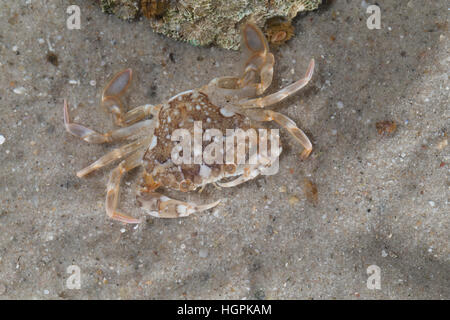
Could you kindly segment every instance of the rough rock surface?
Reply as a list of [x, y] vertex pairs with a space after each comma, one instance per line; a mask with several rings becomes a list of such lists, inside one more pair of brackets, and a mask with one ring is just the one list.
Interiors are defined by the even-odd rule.
[[137, 17], [141, 14], [150, 16], [150, 24], [155, 31], [181, 41], [187, 41], [192, 44], [202, 46], [211, 44], [230, 49], [238, 49], [240, 42], [240, 28], [242, 24], [249, 20], [253, 21], [263, 28], [267, 20], [274, 17], [283, 17], [290, 21], [300, 12], [317, 9], [322, 1], [318, 0], [196, 0], [170, 1], [160, 1], [165, 7], [158, 13], [152, 14], [152, 0], [137, 1], [133, 0], [102, 0], [101, 4], [103, 11], [114, 14], [122, 19], [129, 20]]

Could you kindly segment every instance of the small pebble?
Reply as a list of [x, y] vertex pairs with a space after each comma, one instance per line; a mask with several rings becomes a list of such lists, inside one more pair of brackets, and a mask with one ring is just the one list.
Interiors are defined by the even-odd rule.
[[0, 135], [0, 145], [2, 145], [5, 141], [5, 137], [2, 135]]
[[121, 233], [125, 233], [126, 231], [126, 229], [125, 228], [121, 228], [120, 231]]
[[386, 251], [384, 250], [382, 250], [382, 254], [381, 252], [382, 257], [387, 257], [388, 255]]
[[91, 86], [96, 86], [96, 81], [94, 80], [92, 80], [89, 82]]
[[395, 121], [387, 120], [383, 121], [380, 121], [375, 124], [377, 131], [379, 135], [389, 136], [395, 132], [397, 128], [397, 125]]
[[13, 91], [14, 93], [19, 94], [24, 94], [26, 90], [24, 87], [17, 87], [19, 88], [14, 88]]
[[206, 258], [208, 255], [208, 250], [206, 249], [200, 249], [199, 254], [200, 257], [202, 258]]
[[289, 199], [289, 203], [292, 205], [294, 205], [299, 202], [299, 199], [295, 196], [291, 196]]
[[437, 146], [436, 146], [438, 150], [441, 150], [445, 148], [448, 144], [448, 139], [445, 139], [437, 143]]
[[429, 204], [431, 207], [435, 207], [435, 202], [433, 201], [429, 201]]
[[344, 105], [342, 101], [338, 101], [337, 104], [336, 103], [338, 109], [343, 109]]

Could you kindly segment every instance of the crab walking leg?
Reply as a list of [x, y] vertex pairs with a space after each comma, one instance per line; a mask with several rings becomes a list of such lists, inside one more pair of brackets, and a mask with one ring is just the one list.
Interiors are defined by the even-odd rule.
[[119, 199], [120, 182], [123, 175], [125, 173], [140, 165], [142, 160], [142, 152], [136, 152], [128, 158], [120, 163], [111, 173], [111, 175], [107, 185], [107, 193], [105, 203], [105, 207], [107, 215], [114, 220], [120, 221], [125, 223], [136, 224], [141, 222], [141, 220], [134, 218], [122, 213], [116, 211], [118, 205]]
[[242, 101], [239, 104], [244, 108], [253, 108], [257, 107], [262, 108], [272, 105], [281, 101], [287, 97], [294, 94], [301, 89], [306, 86], [311, 79], [314, 71], [315, 62], [313, 58], [310, 62], [309, 66], [304, 78], [303, 78], [292, 84], [273, 94], [268, 95], [264, 97]]
[[123, 126], [123, 118], [124, 110], [123, 105], [120, 98], [125, 92], [129, 86], [131, 82], [132, 78], [132, 69], [126, 69], [114, 75], [114, 76], [107, 84], [104, 89], [102, 93], [102, 101], [101, 105], [109, 112], [113, 115], [116, 125]]
[[147, 117], [152, 114], [156, 116], [160, 110], [160, 106], [154, 106], [149, 104], [137, 107], [125, 113], [123, 112], [124, 108], [120, 98], [130, 85], [132, 77], [132, 69], [125, 69], [115, 75], [105, 87], [102, 94], [102, 104], [107, 110], [109, 112], [113, 114], [116, 124], [120, 126], [128, 126]]
[[82, 125], [75, 123], [71, 123], [68, 109], [68, 105], [66, 100], [64, 100], [64, 122], [66, 130], [73, 135], [78, 137], [89, 143], [105, 143], [113, 141], [132, 137], [137, 134], [141, 132], [143, 128], [151, 127], [153, 123], [153, 120], [148, 120], [140, 122], [128, 127], [122, 128], [115, 130], [102, 134], [95, 131]]
[[271, 85], [273, 77], [273, 71], [274, 61], [275, 63], [274, 57], [272, 53], [268, 53], [265, 61], [263, 66], [261, 67], [260, 74], [261, 83], [257, 85], [257, 95], [261, 94]]
[[258, 26], [252, 23], [248, 23], [243, 26], [242, 32], [242, 38], [244, 46], [242, 49], [246, 52], [249, 57], [252, 57], [255, 53], [260, 53], [264, 54], [268, 52], [269, 48], [267, 41], [264, 35]]
[[[244, 74], [240, 81], [241, 86], [254, 86], [256, 90], [256, 95], [262, 94], [270, 85], [272, 83], [273, 75], [274, 57], [272, 53], [268, 52], [263, 55], [256, 55], [252, 57], [247, 61], [245, 69]], [[259, 83], [253, 84], [252, 83], [259, 75]]]
[[118, 97], [122, 96], [131, 83], [132, 75], [132, 70], [130, 69], [126, 69], [121, 71], [114, 75], [114, 76], [108, 83], [105, 87], [102, 94], [102, 99], [103, 101], [105, 97], [108, 97], [113, 96]]
[[[221, 77], [211, 80], [209, 84], [201, 89], [204, 91], [208, 92], [209, 86], [213, 86], [214, 93], [208, 93], [209, 95], [219, 93], [225, 96], [234, 97], [237, 101], [258, 95], [264, 92], [270, 84], [272, 80], [273, 67], [273, 63], [270, 65], [264, 65], [260, 71], [251, 67], [247, 67], [245, 72], [242, 78], [236, 77]], [[254, 80], [259, 72], [260, 83], [253, 83]], [[269, 53], [269, 54], [273, 61], [273, 55]]]
[[252, 179], [253, 179], [258, 176], [261, 172], [258, 167], [248, 167], [244, 169], [244, 173], [242, 175], [235, 179], [227, 182], [222, 183], [217, 181], [217, 185], [221, 187], [234, 187]]
[[114, 119], [114, 123], [119, 126], [124, 126], [123, 121], [123, 111], [124, 109], [123, 104], [119, 98], [111, 96], [111, 97], [104, 97], [101, 103], [101, 106], [106, 109], [106, 111], [112, 114]]
[[[210, 84], [220, 89], [223, 94], [233, 96], [242, 99], [255, 96], [263, 93], [270, 85], [272, 81], [273, 75], [274, 56], [269, 51], [268, 43], [260, 29], [255, 24], [247, 23], [242, 30], [242, 48], [247, 58], [242, 76], [238, 77], [222, 77], [211, 80]], [[258, 83], [255, 82], [259, 79]]]
[[266, 38], [260, 29], [255, 24], [247, 23], [242, 30], [242, 42], [243, 46], [242, 48], [248, 57], [244, 69], [244, 73], [240, 82], [242, 87], [249, 85], [259, 76], [260, 80], [260, 83], [255, 84], [256, 90], [256, 94], [262, 94], [270, 85], [272, 81], [273, 75], [274, 56], [269, 51], [269, 47]]
[[146, 142], [148, 140], [138, 140], [131, 143], [118, 148], [111, 151], [90, 165], [77, 172], [77, 176], [81, 178], [82, 177], [113, 162], [114, 161], [124, 157], [132, 152], [136, 151], [141, 148], [148, 145]]
[[212, 208], [216, 206], [220, 203], [220, 200], [209, 204], [202, 205], [198, 205], [194, 203], [190, 202], [185, 202], [177, 200], [172, 199], [159, 193], [153, 192], [141, 192], [137, 198], [139, 206], [146, 210], [150, 215], [155, 217], [162, 218], [173, 218], [186, 217], [194, 213], [204, 211]]
[[161, 108], [160, 104], [156, 106], [148, 104], [147, 104], [135, 108], [127, 112], [123, 117], [123, 125], [130, 125], [136, 122], [148, 117], [148, 116], [152, 115], [155, 117], [157, 117]]
[[107, 110], [109, 112], [113, 114], [115, 124], [122, 127], [128, 126], [136, 122], [144, 119], [151, 115], [157, 116], [158, 113], [161, 107], [148, 104], [137, 107], [134, 108], [125, 113], [122, 111], [123, 109], [121, 102], [117, 98], [113, 97], [106, 97], [102, 104]]
[[282, 114], [271, 110], [248, 110], [245, 114], [252, 119], [256, 121], [274, 121], [287, 130], [304, 148], [303, 152], [301, 154], [301, 159], [306, 159], [312, 151], [312, 145], [310, 141], [306, 135], [302, 130], [298, 128], [294, 121]]

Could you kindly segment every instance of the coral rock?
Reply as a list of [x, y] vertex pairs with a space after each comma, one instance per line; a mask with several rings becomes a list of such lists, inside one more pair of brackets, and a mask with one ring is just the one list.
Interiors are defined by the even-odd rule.
[[[178, 40], [186, 41], [194, 45], [215, 45], [229, 49], [238, 49], [240, 45], [240, 26], [250, 20], [263, 29], [269, 19], [278, 17], [284, 19], [289, 27], [290, 22], [299, 12], [317, 9], [323, 0], [195, 0], [181, 0], [177, 1], [161, 0], [101, 0], [102, 11], [114, 14], [121, 18], [127, 20], [136, 18], [141, 15], [148, 17], [152, 28], [157, 32]], [[288, 28], [275, 34], [274, 42], [285, 41], [292, 35], [292, 30]], [[265, 26], [267, 30], [271, 26]], [[284, 38], [282, 32], [286, 33]]]

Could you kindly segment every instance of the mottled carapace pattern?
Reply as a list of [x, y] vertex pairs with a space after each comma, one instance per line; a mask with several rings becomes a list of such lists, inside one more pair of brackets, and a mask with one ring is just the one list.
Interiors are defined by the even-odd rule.
[[[249, 119], [239, 114], [235, 114], [211, 103], [206, 94], [196, 90], [193, 90], [180, 94], [164, 104], [159, 114], [158, 125], [154, 132], [154, 140], [144, 156], [144, 164], [145, 172], [143, 186], [146, 190], [150, 190], [157, 185], [162, 185], [174, 189], [184, 191], [190, 191], [225, 176], [235, 174], [236, 166], [225, 164], [225, 157], [222, 164], [218, 163], [210, 164], [203, 162], [199, 164], [182, 164], [178, 166], [172, 162], [172, 151], [178, 142], [171, 140], [172, 132], [177, 129], [185, 129], [189, 131], [190, 136], [194, 137], [194, 123], [198, 121], [202, 124], [202, 134], [208, 129], [218, 129], [225, 135], [227, 129], [239, 128], [246, 130], [252, 127]], [[211, 141], [203, 141], [202, 146], [203, 151]], [[148, 181], [147, 176], [152, 176], [152, 180]]]

